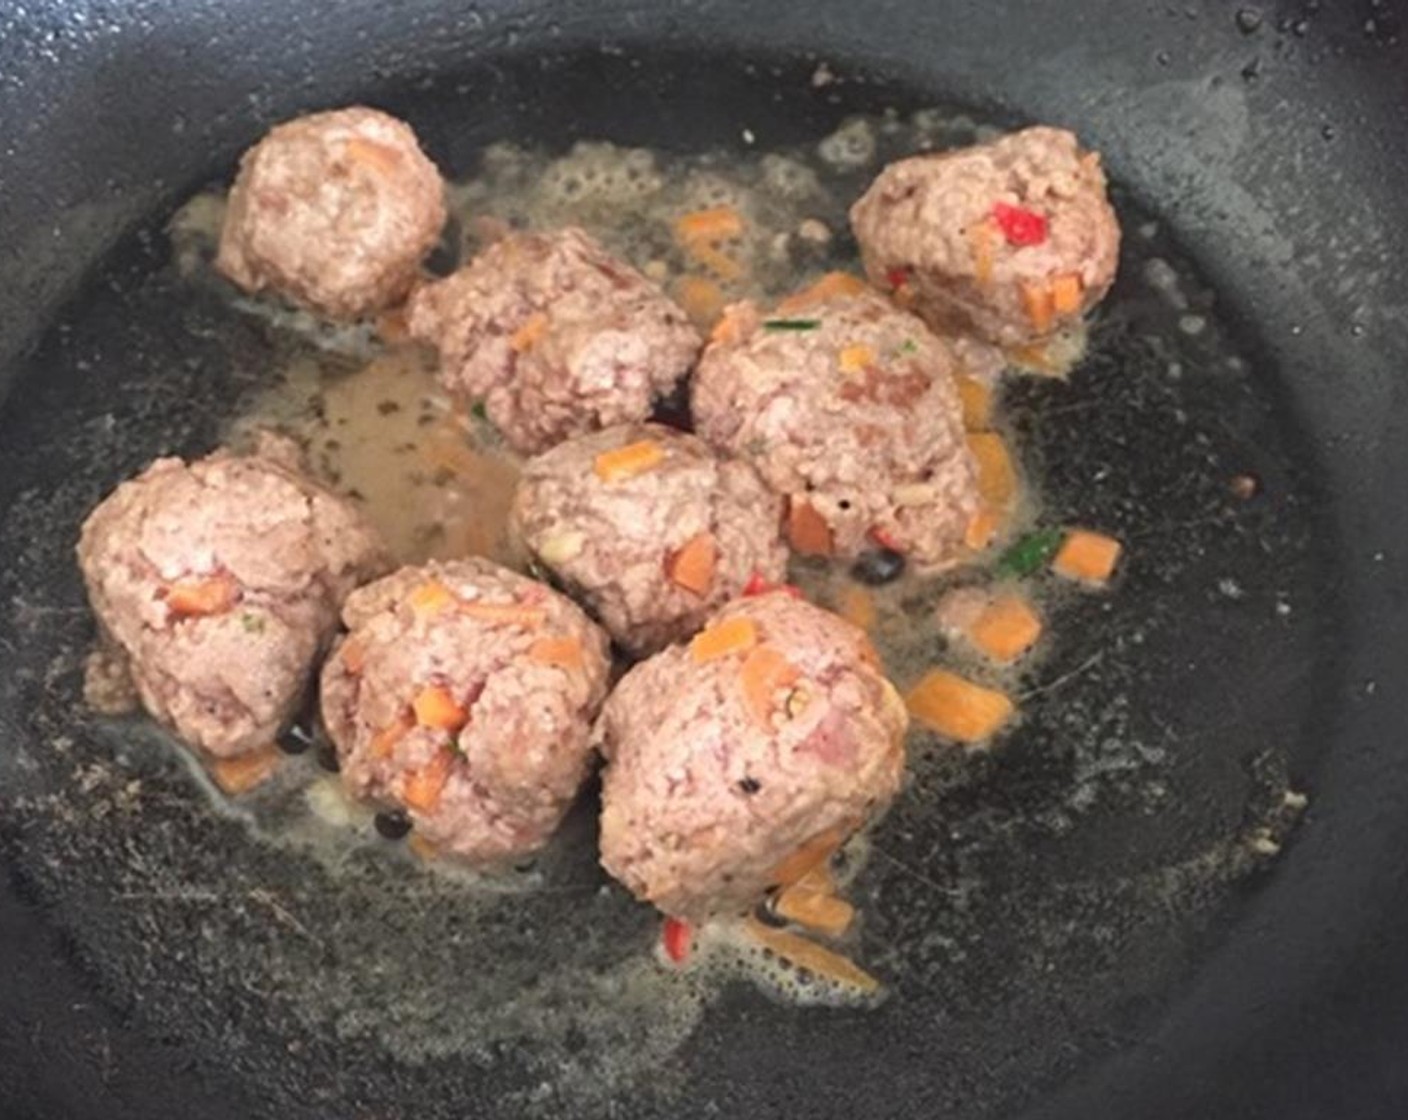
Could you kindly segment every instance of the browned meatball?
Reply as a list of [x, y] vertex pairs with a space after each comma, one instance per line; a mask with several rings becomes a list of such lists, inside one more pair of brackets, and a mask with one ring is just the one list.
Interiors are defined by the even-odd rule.
[[1082, 151], [1070, 131], [1036, 126], [989, 143], [955, 151], [906, 159], [887, 166], [851, 211], [851, 221], [870, 280], [925, 317], [937, 330], [971, 331], [992, 342], [1011, 347], [1034, 343], [1077, 321], [1105, 296], [1115, 276], [1120, 234], [1097, 153]]
[[808, 852], [818, 860], [887, 805], [898, 789], [904, 766], [903, 736], [909, 720], [903, 703], [880, 669], [864, 633], [840, 618], [779, 591], [736, 601], [719, 613], [690, 645], [672, 647], [633, 668], [622, 680], [604, 707], [599, 727], [608, 764], [602, 777], [601, 863], [636, 895], [670, 914], [691, 919], [746, 911], [769, 889], [806, 873]]
[[553, 590], [480, 558], [405, 568], [352, 594], [342, 613], [350, 632], [327, 662], [321, 678], [324, 721], [340, 756], [343, 781], [355, 796], [407, 808], [419, 835], [440, 851], [477, 864], [494, 864], [538, 849], [555, 830], [586, 774], [591, 747], [591, 724], [605, 695], [609, 663], [605, 636], [572, 602]]
[[214, 756], [231, 757], [267, 746], [294, 714], [320, 651], [332, 635], [341, 601], [353, 587], [386, 567], [386, 557], [375, 534], [352, 506], [308, 481], [297, 470], [292, 445], [267, 439], [256, 456], [237, 456], [222, 451], [189, 465], [176, 458], [159, 459], [133, 480], [123, 483], [92, 512], [83, 527], [77, 556], [107, 647], [91, 660], [88, 694], [111, 708], [121, 695], [123, 662], [146, 710], [190, 745]]
[[569, 440], [526, 463], [511, 514], [516, 531], [534, 557], [582, 598], [625, 649], [642, 654], [693, 634], [710, 614], [743, 590], [755, 575], [769, 583], [784, 579], [787, 555], [780, 533], [781, 503], [747, 462], [719, 459], [704, 441], [658, 424], [622, 425]]
[[417, 277], [420, 263], [438, 238], [446, 216], [441, 177], [406, 124], [378, 110], [356, 107], [305, 116], [278, 126], [242, 157], [222, 231], [216, 266], [234, 282], [250, 292], [270, 288], [308, 309], [339, 319], [360, 318], [403, 300]]
[[451, 394], [483, 403], [487, 414], [511, 446], [526, 455], [543, 451], [569, 436], [647, 418], [655, 398], [667, 394], [688, 370], [702, 342], [683, 311], [641, 273], [611, 256], [580, 229], [570, 228], [550, 233], [512, 233], [495, 243], [451, 277], [419, 289], [411, 304], [411, 333], [440, 349], [442, 383]]
[[974, 463], [965, 441], [951, 349], [919, 320], [853, 279], [850, 287], [828, 288], [819, 299], [802, 292], [765, 317], [751, 304], [733, 305], [705, 351], [693, 381], [693, 412], [698, 433], [721, 450], [751, 461], [770, 487], [788, 500], [788, 533], [794, 548], [809, 553], [854, 555], [877, 542], [904, 552], [926, 566], [950, 563], [958, 557], [966, 528], [978, 506]]

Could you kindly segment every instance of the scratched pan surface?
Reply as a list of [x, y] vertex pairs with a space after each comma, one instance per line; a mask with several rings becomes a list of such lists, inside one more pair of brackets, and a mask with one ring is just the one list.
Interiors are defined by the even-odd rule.
[[[36, 235], [45, 191], [16, 189], [5, 311], [9, 393], [0, 413], [0, 832], [6, 869], [0, 1095], [6, 1116], [1289, 1115], [1366, 1085], [1381, 1105], [1403, 1089], [1381, 1056], [1402, 1024], [1403, 960], [1370, 947], [1401, 927], [1396, 806], [1407, 783], [1384, 743], [1402, 737], [1403, 584], [1386, 566], [1405, 538], [1387, 481], [1402, 476], [1404, 406], [1391, 372], [1404, 340], [1376, 298], [1390, 291], [1402, 211], [1369, 156], [1337, 155], [1329, 115], [1275, 124], [1320, 34], [1328, 96], [1356, 99], [1365, 135], [1342, 153], [1373, 152], [1375, 99], [1336, 70], [1336, 43], [1370, 49], [1329, 16], [1248, 30], [1214, 7], [1132, 16], [1090, 54], [1068, 21], [975, 17], [943, 37], [905, 4], [884, 9], [931, 28], [930, 50], [848, 23], [840, 5], [807, 5], [807, 33], [847, 81], [816, 88], [814, 60], [783, 50], [801, 15], [754, 16], [734, 42], [687, 5], [668, 18], [639, 12], [627, 46], [593, 48], [620, 31], [597, 15], [507, 24], [512, 8], [381, 29], [370, 12], [273, 33], [280, 18], [251, 4], [222, 32], [236, 40], [228, 73], [194, 79], [174, 116], [130, 56], [108, 55], [106, 77], [131, 79], [134, 123], [92, 130], [95, 157], [111, 166], [75, 205], [74, 182], [53, 183], [55, 247]], [[1056, 643], [1032, 681], [1022, 729], [1000, 751], [978, 759], [919, 742], [915, 780], [876, 834], [858, 889], [867, 915], [861, 956], [892, 988], [879, 1010], [795, 1009], [736, 981], [700, 995], [649, 964], [655, 924], [594, 866], [589, 798], [531, 888], [488, 896], [368, 847], [288, 844], [218, 810], [160, 737], [138, 724], [89, 720], [78, 701], [79, 662], [92, 636], [70, 550], [80, 520], [99, 496], [160, 452], [199, 453], [265, 384], [289, 344], [206, 289], [175, 275], [162, 225], [184, 193], [228, 173], [231, 159], [268, 122], [309, 104], [369, 96], [407, 115], [444, 166], [468, 173], [484, 142], [507, 136], [559, 148], [578, 137], [713, 150], [736, 142], [744, 126], [774, 145], [815, 142], [849, 114], [959, 102], [998, 120], [1056, 116], [1108, 153], [1130, 237], [1117, 292], [1070, 384], [1025, 381], [1010, 394], [1010, 416], [1049, 518], [1106, 526], [1131, 546], [1118, 590], [1105, 599], [1054, 599]], [[992, 40], [1067, 60], [1060, 72], [998, 73]], [[366, 69], [336, 63], [329, 38], [383, 34], [389, 44]], [[200, 47], [160, 54], [159, 76], [181, 82]], [[319, 775], [305, 755], [286, 776], [290, 800]], [[1187, 307], [1171, 306], [1152, 261], [1166, 262]], [[160, 164], [156, 185], [132, 186], [144, 162]], [[1250, 501], [1228, 485], [1250, 474], [1260, 489]], [[1287, 790], [1311, 798], [1305, 820], [1296, 821]], [[1106, 27], [1098, 4], [1077, 5], [1092, 26]]]

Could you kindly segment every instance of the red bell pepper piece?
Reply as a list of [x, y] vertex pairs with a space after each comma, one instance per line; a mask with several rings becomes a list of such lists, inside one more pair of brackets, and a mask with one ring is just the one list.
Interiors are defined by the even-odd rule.
[[1046, 217], [1038, 212], [999, 201], [993, 205], [993, 217], [1009, 243], [1016, 246], [1032, 246], [1041, 244], [1048, 239], [1048, 222]]
[[884, 529], [877, 526], [869, 529], [869, 535], [872, 540], [883, 548], [899, 553], [904, 551], [896, 540]]
[[755, 570], [750, 576], [742, 591], [743, 597], [752, 597], [773, 591], [780, 591], [794, 598], [800, 599], [804, 597], [800, 589], [794, 585], [787, 583], [773, 584], [766, 580], [761, 573]]
[[693, 930], [688, 923], [672, 917], [666, 917], [662, 931], [662, 942], [664, 950], [669, 959], [676, 964], [682, 964], [688, 957], [692, 946]]
[[892, 289], [896, 290], [902, 287], [908, 283], [910, 279], [910, 274], [908, 269], [903, 267], [896, 267], [889, 269], [886, 273], [886, 278], [887, 282]]

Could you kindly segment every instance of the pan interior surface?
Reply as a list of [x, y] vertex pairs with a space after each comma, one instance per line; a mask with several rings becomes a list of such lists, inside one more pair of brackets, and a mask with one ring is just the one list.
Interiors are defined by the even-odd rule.
[[[8, 614], [0, 663], [11, 748], [0, 761], [7, 808], [4, 841], [18, 887], [63, 935], [67, 953], [127, 1028], [179, 1055], [186, 1076], [213, 1088], [212, 1115], [396, 1115], [412, 1100], [417, 1115], [870, 1115], [883, 1099], [907, 1116], [1005, 1116], [1144, 1035], [1234, 919], [1292, 833], [1302, 787], [1313, 790], [1336, 674], [1335, 539], [1309, 447], [1237, 290], [1215, 290], [1182, 248], [1179, 226], [1116, 190], [1127, 242], [1119, 282], [1093, 332], [1090, 355], [1069, 382], [1023, 379], [1008, 390], [1010, 424], [1051, 523], [1097, 525], [1124, 540], [1130, 558], [1120, 584], [1108, 596], [1060, 595], [1050, 603], [1055, 644], [1029, 684], [1022, 728], [991, 754], [968, 755], [919, 739], [914, 780], [877, 831], [857, 889], [866, 915], [863, 958], [891, 987], [878, 1010], [802, 1009], [766, 998], [742, 981], [701, 989], [652, 962], [656, 922], [596, 869], [590, 797], [529, 882], [486, 893], [382, 850], [271, 843], [240, 808], [218, 811], [169, 744], [140, 724], [92, 720], [80, 705], [81, 662], [93, 635], [72, 553], [78, 524], [103, 493], [161, 453], [204, 454], [299, 343], [178, 273], [165, 227], [171, 208], [153, 214], [103, 260], [21, 365], [0, 419], [0, 597]], [[500, 58], [424, 89], [377, 90], [376, 102], [407, 117], [451, 177], [473, 174], [486, 144], [506, 139], [560, 153], [582, 138], [684, 153], [765, 147], [810, 149], [856, 114], [908, 122], [934, 95], [874, 81], [815, 81], [816, 66], [692, 54], [630, 53]], [[288, 776], [291, 800], [322, 778], [308, 756]], [[129, 1085], [132, 1101], [159, 1099], [160, 1088]]]

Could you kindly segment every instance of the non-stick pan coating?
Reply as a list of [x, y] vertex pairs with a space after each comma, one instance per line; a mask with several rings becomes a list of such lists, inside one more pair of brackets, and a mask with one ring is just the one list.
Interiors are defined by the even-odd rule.
[[[161, 450], [202, 451], [270, 361], [266, 336], [165, 271], [161, 216], [260, 129], [253, 113], [218, 120], [199, 160], [174, 151], [162, 193], [125, 204], [153, 219], [126, 234], [23, 358], [0, 424], [4, 521], [5, 841], [14, 889], [50, 932], [5, 911], [28, 967], [14, 970], [15, 1015], [4, 1044], [18, 1112], [158, 1116], [204, 1098], [208, 1115], [453, 1115], [587, 1110], [631, 1114], [1004, 1115], [1082, 1075], [1090, 1093], [1158, 1084], [1141, 1040], [1167, 1029], [1163, 1062], [1216, 1071], [1190, 1037], [1244, 1045], [1244, 1031], [1270, 1024], [1284, 990], [1334, 990], [1328, 961], [1384, 920], [1371, 904], [1398, 834], [1391, 812], [1403, 781], [1371, 723], [1396, 717], [1395, 579], [1385, 560], [1402, 550], [1402, 515], [1385, 500], [1403, 416], [1387, 361], [1403, 343], [1383, 317], [1399, 230], [1368, 166], [1335, 167], [1322, 121], [1264, 122], [1257, 99], [1315, 38], [1202, 24], [1180, 11], [1139, 23], [1148, 37], [1102, 69], [1078, 41], [999, 74], [978, 34], [1031, 35], [972, 15], [940, 44], [971, 47], [940, 83], [811, 87], [812, 64], [775, 55], [641, 50], [503, 54], [427, 88], [391, 78], [327, 69], [302, 103], [370, 91], [411, 117], [449, 169], [462, 170], [484, 139], [511, 134], [559, 144], [579, 134], [691, 147], [733, 142], [743, 124], [771, 139], [819, 137], [848, 111], [952, 98], [1069, 121], [1110, 156], [1114, 171], [1164, 222], [1167, 253], [1200, 265], [1243, 369], [1200, 368], [1191, 350], [1180, 382], [1137, 323], [1112, 314], [1089, 366], [1071, 387], [1027, 385], [1016, 405], [1024, 445], [1044, 468], [1054, 518], [1101, 522], [1128, 537], [1134, 561], [1108, 612], [1079, 607], [1044, 680], [1102, 661], [1028, 704], [1030, 724], [1008, 750], [914, 789], [882, 829], [868, 879], [876, 966], [896, 980], [895, 996], [878, 1013], [790, 1011], [737, 986], [711, 1005], [687, 1042], [650, 1055], [659, 1072], [600, 1096], [602, 1079], [556, 1077], [534, 1037], [499, 1028], [467, 1042], [452, 1014], [442, 1049], [409, 1062], [349, 996], [320, 1024], [304, 980], [379, 990], [362, 970], [377, 951], [426, 961], [421, 980], [471, 1004], [483, 989], [436, 953], [467, 928], [493, 936], [494, 983], [542, 984], [645, 950], [653, 923], [618, 896], [531, 897], [462, 924], [456, 890], [372, 858], [353, 880], [249, 840], [238, 822], [214, 818], [184, 772], [150, 742], [85, 721], [75, 704], [76, 660], [91, 632], [68, 553], [78, 518], [107, 487]], [[1269, 820], [1286, 785], [1309, 787], [1313, 813], [1280, 862], [1263, 871], [1240, 841]], [[1137, 756], [1144, 746], [1148, 770], [1108, 779], [1086, 813], [1066, 806], [1074, 768]], [[32, 247], [30, 307], [61, 289], [66, 259]], [[1255, 502], [1234, 502], [1226, 480], [1246, 470], [1264, 482]], [[593, 883], [587, 855], [558, 869], [564, 883]], [[74, 253], [93, 261], [104, 244], [102, 221]], [[645, 1007], [640, 1019], [670, 1042], [671, 1019]], [[905, 66], [897, 43], [891, 69], [933, 75], [938, 62]], [[591, 1074], [599, 1040], [579, 1039], [580, 1064]], [[269, 96], [259, 114], [284, 116], [296, 103]], [[1243, 56], [1264, 58], [1252, 84], [1241, 76]], [[1327, 26], [1321, 74], [1337, 73]], [[1340, 176], [1333, 195], [1306, 168]], [[1172, 1111], [1185, 1096], [1148, 1088]]]

